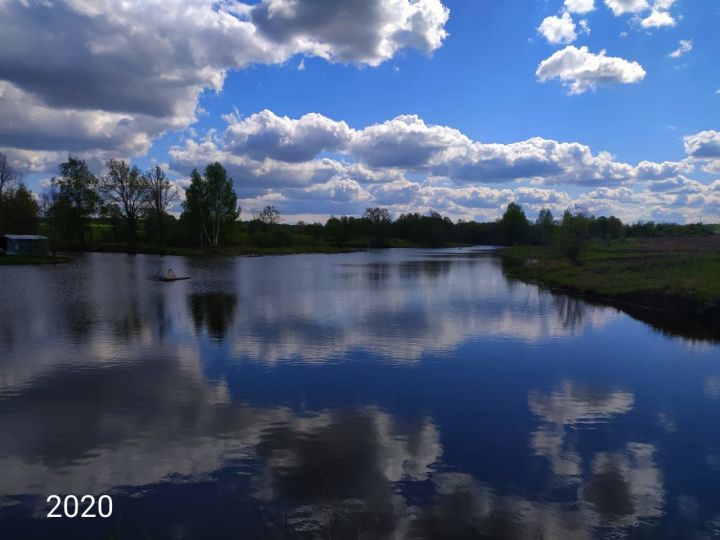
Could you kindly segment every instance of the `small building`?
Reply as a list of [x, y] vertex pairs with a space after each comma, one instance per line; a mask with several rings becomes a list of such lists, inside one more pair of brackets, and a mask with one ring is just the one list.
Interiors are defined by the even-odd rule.
[[4, 244], [5, 254], [9, 256], [15, 255], [32, 256], [48, 256], [48, 237], [40, 235], [17, 235], [7, 234], [3, 236]]

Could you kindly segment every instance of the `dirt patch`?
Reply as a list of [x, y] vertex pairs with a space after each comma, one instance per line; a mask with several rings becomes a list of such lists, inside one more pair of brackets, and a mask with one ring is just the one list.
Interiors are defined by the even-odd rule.
[[639, 248], [647, 250], [656, 251], [720, 251], [720, 235], [714, 235], [710, 236], [680, 237], [645, 238], [637, 240], [637, 244]]

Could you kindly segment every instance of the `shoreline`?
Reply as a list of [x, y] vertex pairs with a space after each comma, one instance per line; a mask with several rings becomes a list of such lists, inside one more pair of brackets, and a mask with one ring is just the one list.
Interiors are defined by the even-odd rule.
[[606, 244], [595, 243], [582, 254], [580, 265], [573, 265], [556, 255], [551, 247], [508, 247], [500, 250], [506, 275], [559, 292], [582, 297], [590, 301], [609, 304], [626, 311], [643, 311], [698, 320], [719, 320], [720, 316], [720, 252], [712, 250], [695, 250], [691, 248], [683, 250], [654, 249], [639, 242], [620, 241]]
[[74, 261], [73, 257], [62, 255], [54, 256], [28, 256], [6, 255], [0, 256], [0, 266], [10, 266], [33, 265], [44, 265], [65, 264]]
[[[62, 252], [67, 254], [104, 253], [109, 253], [131, 255], [150, 255], [188, 257], [194, 258], [211, 257], [250, 257], [281, 256], [311, 254], [341, 254], [362, 252], [372, 250], [399, 249], [435, 249], [469, 247], [469, 245], [451, 244], [436, 246], [402, 243], [383, 246], [348, 246], [344, 247], [323, 245], [311, 246], [247, 247], [227, 247], [212, 251], [199, 248], [173, 247], [162, 251], [152, 248], [140, 248], [134, 253], [129, 252], [121, 246], [93, 246], [87, 250], [69, 251]], [[0, 256], [0, 266], [57, 264], [72, 262], [75, 257], [64, 255], [59, 255], [55, 257], [5, 256]]]

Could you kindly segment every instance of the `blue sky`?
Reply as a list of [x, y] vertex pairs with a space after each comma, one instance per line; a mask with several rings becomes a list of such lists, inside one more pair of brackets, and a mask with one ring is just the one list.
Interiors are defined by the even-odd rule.
[[[0, 11], [16, 30], [0, 38], [0, 146], [35, 191], [41, 191], [68, 151], [86, 158], [100, 175], [107, 157], [122, 157], [145, 167], [153, 163], [165, 164], [181, 188], [190, 170], [219, 158], [233, 176], [245, 216], [267, 204], [276, 204], [290, 222], [300, 219], [323, 220], [331, 214], [358, 214], [368, 205], [388, 206], [393, 212], [437, 210], [455, 218], [493, 219], [511, 199], [520, 202], [532, 216], [545, 205], [557, 213], [573, 204], [628, 220], [720, 221], [720, 120], [719, 3], [714, 0], [530, 0], [520, 1], [356, 0], [265, 0], [255, 3], [198, 1], [130, 2], [122, 9], [112, 2], [69, 0], [48, 6], [33, 1], [0, 3]], [[46, 37], [34, 39], [41, 27]]]

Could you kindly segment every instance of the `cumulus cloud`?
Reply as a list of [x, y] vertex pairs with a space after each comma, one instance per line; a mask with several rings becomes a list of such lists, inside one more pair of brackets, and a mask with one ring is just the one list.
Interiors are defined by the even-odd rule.
[[550, 44], [568, 44], [573, 42], [577, 37], [576, 26], [569, 12], [564, 12], [560, 17], [552, 16], [546, 17], [539, 26], [538, 31]]
[[711, 174], [720, 174], [720, 159], [716, 160], [708, 162], [702, 166], [702, 171]]
[[[503, 183], [521, 180], [529, 180], [552, 184], [588, 184], [619, 183], [631, 181], [639, 174], [631, 165], [615, 161], [612, 155], [602, 152], [595, 154], [588, 146], [577, 143], [564, 143], [537, 137], [524, 141], [506, 144], [483, 143], [473, 140], [458, 130], [447, 126], [427, 124], [417, 115], [405, 115], [360, 129], [352, 129], [345, 123], [312, 113], [296, 119], [278, 116], [266, 110], [242, 120], [235, 115], [225, 116], [228, 126], [224, 133], [214, 138], [198, 142], [190, 138], [183, 147], [174, 147], [170, 152], [173, 167], [185, 172], [210, 160], [223, 161], [241, 184], [271, 187], [308, 185], [338, 177], [350, 178], [360, 182], [390, 182], [399, 180], [410, 174], [421, 173], [429, 178], [444, 179], [458, 183]], [[323, 152], [331, 152], [335, 157], [320, 157]]]
[[673, 16], [668, 12], [674, 4], [676, 0], [655, 0], [655, 1], [649, 15], [640, 21], [643, 28], [653, 28], [670, 27], [675, 26], [676, 22]]
[[443, 126], [428, 126], [422, 119], [415, 115], [403, 115], [383, 123], [370, 126], [357, 133], [352, 144], [353, 153], [362, 161], [373, 167], [402, 167], [417, 169], [428, 165], [432, 157], [449, 148], [468, 145], [472, 142], [458, 130]]
[[679, 47], [669, 54], [669, 57], [674, 58], [679, 58], [690, 52], [693, 48], [693, 44], [692, 40], [680, 40], [678, 46]]
[[[678, 161], [623, 163], [607, 152], [598, 152], [578, 142], [561, 142], [539, 137], [503, 144], [477, 141], [449, 126], [428, 124], [418, 115], [405, 115], [364, 127], [349, 126], [346, 122], [311, 112], [298, 118], [280, 116], [267, 109], [249, 116], [226, 115], [227, 129], [198, 140], [191, 138], [170, 150], [170, 167], [182, 175], [215, 159], [224, 163], [233, 179], [244, 208], [259, 208], [267, 204], [277, 204], [286, 215], [325, 216], [332, 214], [360, 214], [365, 206], [387, 206], [393, 213], [439, 211], [454, 218], [494, 219], [511, 200], [521, 203], [531, 216], [545, 206], [557, 214], [573, 204], [580, 204], [598, 215], [615, 215], [631, 222], [640, 219], [715, 220], [720, 212], [719, 195], [708, 186], [687, 177], [695, 172], [701, 155], [709, 155], [715, 132], [705, 132], [685, 138], [688, 158]], [[591, 188], [588, 192], [572, 195], [555, 187], [570, 185]]]
[[617, 16], [629, 13], [638, 13], [646, 10], [650, 7], [646, 0], [605, 0], [605, 4], [612, 10], [613, 14]]
[[428, 53], [440, 47], [447, 34], [444, 28], [449, 16], [449, 11], [439, 0], [401, 1], [374, 0], [368, 1], [348, 0], [330, 3], [317, 1], [301, 2], [294, 0], [264, 0], [250, 10], [252, 21], [256, 29], [266, 37], [283, 46], [291, 45], [304, 52], [336, 61], [355, 62], [377, 65], [390, 58], [401, 48], [415, 48]]
[[595, 8], [594, 0], [564, 0], [564, 6], [565, 10], [570, 13], [584, 14], [593, 11]]
[[225, 134], [225, 147], [230, 151], [246, 155], [253, 159], [262, 159], [269, 158], [287, 162], [295, 162], [308, 161], [324, 151], [335, 151], [344, 147], [352, 138], [352, 131], [345, 122], [336, 122], [320, 114], [309, 113], [296, 120], [285, 117], [279, 117], [267, 109], [243, 119], [236, 115], [228, 116], [229, 124]]
[[652, 10], [650, 14], [641, 21], [641, 26], [644, 28], [657, 28], [674, 26], [677, 23], [670, 13], [663, 11]]
[[[198, 101], [203, 91], [221, 91], [227, 72], [256, 64], [280, 64], [295, 55], [317, 56], [332, 62], [347, 62], [375, 66], [393, 57], [400, 49], [414, 48], [428, 54], [442, 45], [449, 12], [439, 0], [346, 0], [329, 3], [264, 0], [258, 3], [170, 0], [164, 2], [69, 0], [57, 2], [0, 2], [0, 16], [5, 26], [0, 38], [0, 146], [36, 152], [63, 151], [102, 151], [110, 148], [126, 155], [143, 154], [153, 139], [166, 131], [185, 128], [196, 120]], [[67, 144], [63, 146], [61, 133], [67, 135]]]
[[656, 192], [668, 192], [689, 194], [692, 193], [703, 193], [707, 188], [707, 186], [701, 183], [682, 176], [679, 177], [650, 183], [648, 185], [648, 190]]
[[636, 168], [636, 178], [639, 180], [661, 180], [676, 177], [683, 174], [690, 174], [696, 169], [690, 159], [676, 162], [672, 161], [667, 161], [660, 163], [645, 161], [640, 162]]
[[670, 27], [675, 26], [676, 20], [669, 11], [675, 3], [675, 0], [655, 0], [652, 6], [645, 0], [605, 0], [605, 4], [610, 8], [615, 16], [627, 14], [633, 14], [636, 18], [642, 28], [648, 29], [653, 28]]
[[598, 86], [616, 83], [629, 84], [637, 83], [643, 80], [646, 74], [642, 66], [636, 62], [617, 57], [609, 57], [604, 50], [597, 54], [590, 52], [586, 46], [580, 48], [570, 45], [540, 63], [535, 74], [541, 82], [557, 78], [568, 88], [570, 94], [581, 94], [589, 90], [595, 90]]
[[720, 131], [708, 130], [684, 137], [684, 145], [686, 153], [691, 157], [698, 158], [709, 159], [720, 158]]

